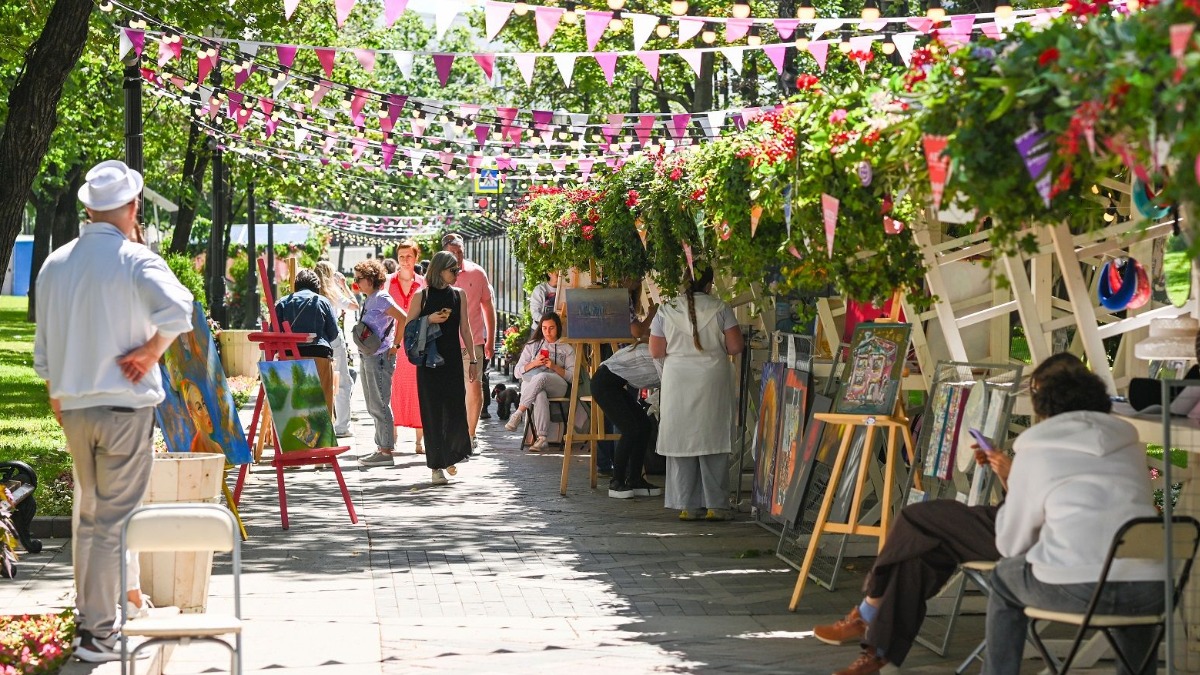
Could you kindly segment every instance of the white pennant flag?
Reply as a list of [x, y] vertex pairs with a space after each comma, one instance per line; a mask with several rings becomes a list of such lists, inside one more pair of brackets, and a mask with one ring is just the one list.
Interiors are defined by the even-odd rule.
[[294, 149], [298, 151], [310, 133], [306, 130], [301, 128], [294, 128]]
[[570, 88], [572, 79], [576, 56], [573, 54], [554, 54], [553, 57], [566, 86]]
[[824, 33], [838, 30], [844, 23], [838, 19], [820, 19], [814, 22], [813, 34], [809, 40], [818, 40]]
[[451, 26], [454, 20], [461, 10], [461, 6], [458, 0], [441, 0], [435, 15], [435, 29], [436, 39], [440, 41]]
[[428, 151], [421, 149], [415, 149], [410, 152], [409, 159], [413, 173], [420, 173], [420, 168], [426, 156]]
[[658, 22], [657, 16], [650, 14], [635, 14], [631, 16], [632, 23], [633, 51], [639, 51], [653, 32]]
[[700, 76], [701, 70], [701, 61], [703, 53], [697, 49], [686, 49], [678, 51], [678, 55], [689, 64], [697, 76]]
[[537, 55], [526, 53], [519, 53], [512, 56], [515, 62], [517, 68], [528, 86], [532, 86]]
[[283, 89], [290, 83], [291, 79], [288, 75], [281, 73], [276, 76], [277, 78], [276, 83], [273, 87], [273, 93], [274, 97], [278, 98]]
[[125, 29], [118, 29], [119, 35], [119, 46], [118, 61], [121, 61], [128, 52], [133, 48], [133, 44], [127, 34]]
[[743, 63], [745, 47], [726, 47], [719, 50], [729, 63], [731, 67], [735, 70], [739, 77], [742, 75]]
[[398, 67], [405, 79], [411, 79], [413, 66], [413, 52], [407, 51], [396, 51], [392, 53]]
[[714, 138], [720, 136], [723, 125], [724, 127], [726, 116], [726, 112], [722, 110], [710, 111], [706, 113], [706, 118], [712, 130], [711, 132]]
[[257, 55], [259, 49], [260, 43], [243, 41], [238, 43], [240, 52], [248, 56], [252, 59]]
[[906, 66], [908, 65], [917, 39], [917, 34], [913, 33], [901, 33], [893, 36], [893, 42], [898, 53]]

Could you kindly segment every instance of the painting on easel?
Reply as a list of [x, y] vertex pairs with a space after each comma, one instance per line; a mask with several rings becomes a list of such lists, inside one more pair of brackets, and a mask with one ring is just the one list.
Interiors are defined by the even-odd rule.
[[156, 408], [156, 418], [169, 452], [201, 452], [225, 455], [227, 463], [234, 465], [252, 462], [251, 452], [228, 385], [203, 309], [199, 303], [195, 303], [193, 313], [193, 331], [178, 335], [159, 361], [165, 398]]
[[753, 444], [755, 468], [752, 498], [752, 505], [761, 517], [771, 513], [771, 508], [777, 451], [778, 446], [780, 402], [785, 364], [778, 362], [768, 362], [763, 364], [759, 416], [755, 429]]
[[895, 323], [863, 323], [856, 327], [846, 363], [848, 374], [840, 386], [834, 410], [839, 413], [869, 415], [891, 415], [894, 411], [900, 387], [911, 328], [911, 324]]
[[770, 513], [776, 521], [784, 522], [784, 508], [788, 490], [797, 471], [805, 437], [804, 431], [808, 418], [808, 408], [810, 373], [793, 368], [786, 371], [783, 378], [782, 401], [782, 412], [774, 470], [775, 474], [771, 496]]
[[332, 423], [321, 386], [315, 362], [310, 359], [281, 361], [263, 361], [258, 364], [266, 394], [268, 404], [277, 432], [281, 452], [299, 451], [336, 446], [336, 441]]

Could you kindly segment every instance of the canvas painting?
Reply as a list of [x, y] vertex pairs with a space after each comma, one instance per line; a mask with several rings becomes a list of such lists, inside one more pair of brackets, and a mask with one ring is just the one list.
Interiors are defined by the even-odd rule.
[[[785, 523], [795, 523], [800, 516], [801, 506], [807, 502], [805, 495], [808, 490], [812, 468], [816, 462], [818, 451], [827, 428], [826, 423], [815, 418], [815, 414], [831, 412], [832, 398], [818, 394], [813, 396], [811, 404], [811, 413], [802, 437], [803, 442], [798, 453], [796, 469], [792, 472], [784, 500], [783, 518]], [[829, 436], [835, 441], [840, 437], [836, 432]], [[841, 428], [835, 425], [834, 430]]]
[[849, 351], [846, 367], [847, 375], [840, 387], [835, 410], [840, 413], [871, 415], [889, 415], [893, 413], [900, 386], [911, 326], [899, 323], [863, 323], [856, 327]]
[[628, 291], [620, 288], [614, 289], [601, 288], [597, 289], [567, 288], [564, 292], [564, 320], [563, 337], [571, 339], [593, 339], [630, 340], [630, 299]]
[[274, 422], [280, 446], [279, 450], [283, 452], [299, 451], [336, 446], [332, 422], [317, 372], [316, 363], [310, 359], [259, 362], [259, 367], [271, 415]]
[[787, 491], [799, 464], [798, 459], [801, 454], [808, 411], [808, 397], [810, 374], [798, 369], [788, 369], [784, 374], [781, 401], [782, 414], [777, 446], [773, 485], [771, 496], [770, 515], [782, 523]]
[[199, 303], [195, 303], [193, 314], [193, 331], [180, 335], [165, 352], [159, 363], [166, 397], [156, 408], [156, 418], [170, 452], [200, 452], [224, 454], [228, 463], [234, 465], [250, 463], [252, 456], [205, 315]]
[[786, 367], [783, 363], [775, 362], [763, 363], [759, 416], [755, 429], [753, 445], [755, 461], [755, 469], [752, 498], [752, 504], [760, 515], [771, 514], [771, 508], [776, 457], [778, 445], [780, 401]]

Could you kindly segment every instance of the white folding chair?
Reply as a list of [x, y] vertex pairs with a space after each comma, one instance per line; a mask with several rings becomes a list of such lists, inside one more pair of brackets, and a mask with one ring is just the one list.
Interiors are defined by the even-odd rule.
[[[1148, 615], [1109, 615], [1097, 613], [1096, 606], [1107, 583], [1113, 561], [1117, 559], [1142, 559], [1166, 562], [1166, 535], [1163, 519], [1155, 517], [1134, 518], [1124, 524], [1115, 535], [1092, 597], [1083, 613], [1060, 612], [1027, 606], [1024, 613], [1031, 619], [1029, 636], [1043, 657], [1050, 672], [1059, 675], [1068, 671], [1083, 642], [1084, 635], [1090, 627], [1101, 631], [1126, 669], [1132, 672], [1140, 672], [1157, 656], [1159, 644], [1165, 632], [1165, 622], [1171, 619], [1164, 612]], [[1170, 528], [1172, 547], [1172, 606], [1177, 607], [1183, 589], [1187, 583], [1200, 540], [1200, 522], [1189, 516], [1173, 516]], [[1123, 653], [1113, 638], [1112, 629], [1132, 626], [1155, 626], [1157, 630], [1152, 647], [1136, 667], [1129, 661], [1136, 656]], [[1059, 622], [1078, 626], [1078, 630], [1067, 655], [1060, 664], [1054, 660], [1038, 634], [1037, 625], [1039, 621]]]
[[[240, 535], [233, 513], [221, 506], [213, 504], [162, 504], [142, 507], [134, 511], [123, 524], [121, 535], [120, 589], [127, 588], [127, 558], [123, 552], [227, 552], [232, 552], [233, 594], [233, 615], [226, 615], [213, 613], [160, 615], [126, 621], [123, 612], [119, 629], [121, 637], [122, 674], [133, 674], [138, 653], [144, 648], [159, 644], [186, 644], [193, 640], [223, 645], [231, 654], [230, 675], [241, 675], [240, 562]], [[147, 638], [129, 651], [129, 637]], [[233, 645], [226, 639], [233, 636]]]

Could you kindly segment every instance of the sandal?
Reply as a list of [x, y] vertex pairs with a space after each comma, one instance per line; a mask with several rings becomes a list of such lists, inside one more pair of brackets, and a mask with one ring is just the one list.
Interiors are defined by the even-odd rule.
[[457, 470], [456, 466], [452, 465], [445, 469], [445, 471], [448, 475], [453, 476], [457, 476]]

